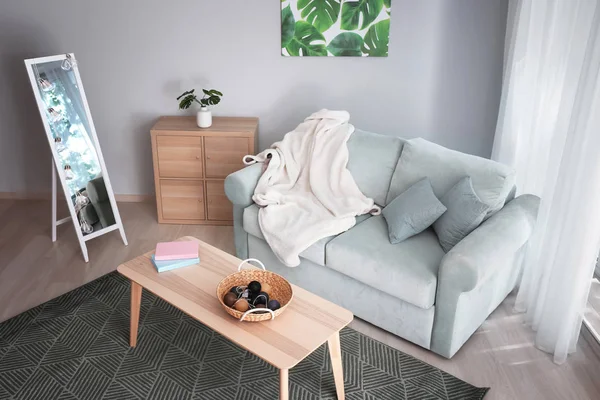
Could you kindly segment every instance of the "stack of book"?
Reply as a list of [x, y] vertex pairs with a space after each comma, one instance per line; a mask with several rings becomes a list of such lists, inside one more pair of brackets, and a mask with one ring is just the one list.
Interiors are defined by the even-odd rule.
[[176, 242], [163, 242], [157, 244], [155, 252], [151, 257], [153, 263], [159, 273], [200, 263], [198, 252], [198, 243], [191, 241], [178, 241]]

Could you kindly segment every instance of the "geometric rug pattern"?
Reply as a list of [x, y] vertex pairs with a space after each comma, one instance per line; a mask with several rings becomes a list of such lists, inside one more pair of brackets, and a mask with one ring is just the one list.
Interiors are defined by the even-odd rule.
[[[193, 399], [202, 400], [261, 400], [278, 398], [279, 372], [264, 362], [145, 290], [142, 299], [137, 348], [128, 347], [129, 329], [130, 285], [128, 280], [114, 272], [0, 324], [0, 399], [49, 400]], [[346, 394], [347, 400], [399, 400], [482, 399], [488, 389], [475, 387], [453, 376], [346, 327], [341, 333], [341, 343]], [[335, 399], [335, 387], [327, 348], [325, 344], [290, 371], [290, 398], [298, 400]]]

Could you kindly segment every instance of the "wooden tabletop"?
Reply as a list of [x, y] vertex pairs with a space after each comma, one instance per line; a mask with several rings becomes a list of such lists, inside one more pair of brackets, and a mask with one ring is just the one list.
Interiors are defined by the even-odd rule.
[[284, 369], [291, 368], [323, 344], [333, 335], [352, 321], [353, 317], [351, 312], [293, 284], [294, 300], [279, 317], [272, 321], [256, 322], [240, 322], [226, 313], [216, 297], [216, 287], [223, 278], [235, 271], [241, 260], [223, 251], [192, 237], [183, 237], [177, 240], [193, 240], [199, 243], [200, 264], [158, 274], [150, 260], [151, 251], [119, 266], [118, 271], [125, 276], [237, 344], [251, 352], [277, 368]]

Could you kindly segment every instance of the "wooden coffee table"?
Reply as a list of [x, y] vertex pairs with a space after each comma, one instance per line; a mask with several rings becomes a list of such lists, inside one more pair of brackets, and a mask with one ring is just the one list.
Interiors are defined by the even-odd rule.
[[226, 276], [236, 271], [241, 260], [193, 237], [183, 237], [177, 240], [193, 240], [199, 243], [200, 264], [158, 274], [150, 260], [150, 256], [154, 252], [149, 252], [119, 266], [117, 270], [131, 281], [131, 299], [130, 346], [136, 347], [142, 289], [144, 288], [280, 370], [280, 399], [289, 399], [288, 371], [323, 344], [328, 343], [337, 395], [338, 399], [344, 399], [344, 386], [339, 331], [353, 320], [353, 316], [351, 312], [293, 284], [294, 297], [292, 302], [283, 313], [272, 321], [258, 322], [240, 322], [226, 313], [216, 296], [216, 285]]

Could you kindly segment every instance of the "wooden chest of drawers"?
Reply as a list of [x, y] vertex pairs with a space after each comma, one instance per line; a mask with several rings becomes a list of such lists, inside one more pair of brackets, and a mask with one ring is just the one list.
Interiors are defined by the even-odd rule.
[[233, 208], [224, 192], [224, 178], [231, 173], [244, 167], [242, 159], [245, 154], [254, 154], [256, 149], [258, 118], [224, 117], [213, 117], [213, 125], [209, 128], [197, 128], [195, 117], [181, 117], [167, 116], [160, 118], [151, 130], [152, 147], [158, 219], [159, 223], [221, 225], [231, 225], [233, 218]]

